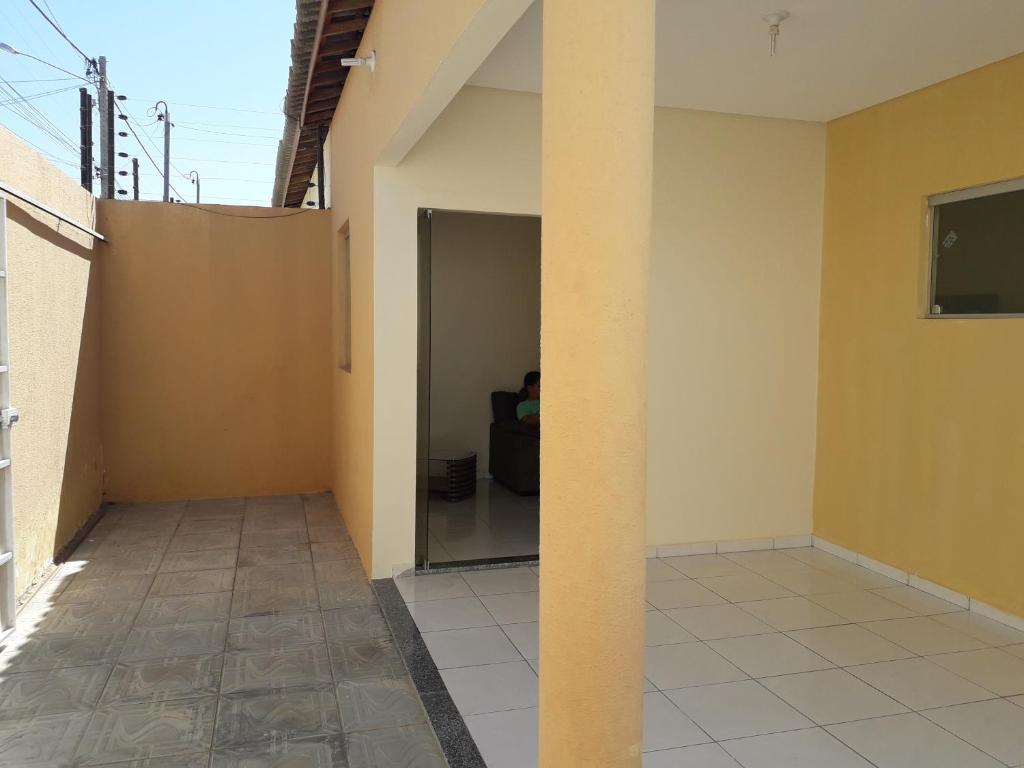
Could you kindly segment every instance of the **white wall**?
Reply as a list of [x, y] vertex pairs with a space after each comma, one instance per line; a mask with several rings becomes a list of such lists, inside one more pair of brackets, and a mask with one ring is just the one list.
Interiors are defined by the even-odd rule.
[[[824, 169], [825, 125], [658, 108], [655, 121], [655, 172], [649, 368], [648, 543], [660, 544], [810, 533], [816, 394], [818, 301]], [[375, 271], [384, 278], [375, 282], [375, 351], [378, 367], [387, 360], [387, 377], [375, 386], [375, 412], [387, 415], [374, 424], [375, 456], [390, 459], [374, 469], [387, 475], [388, 483], [374, 483], [374, 573], [380, 577], [413, 560], [416, 402], [416, 208], [540, 214], [540, 95], [469, 87], [462, 90], [399, 167], [375, 170]]]
[[472, 450], [477, 453], [477, 476], [487, 477], [489, 456], [490, 392], [497, 390], [518, 390], [524, 373], [540, 366], [540, 220], [535, 217], [484, 215], [434, 210], [431, 222], [431, 370], [430, 420], [431, 452]]

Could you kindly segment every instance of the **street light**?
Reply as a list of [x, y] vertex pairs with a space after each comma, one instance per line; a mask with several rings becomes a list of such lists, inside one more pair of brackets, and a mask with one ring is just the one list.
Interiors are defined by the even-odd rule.
[[0, 50], [13, 55], [23, 56], [49, 67], [89, 83], [91, 82], [87, 78], [69, 71], [37, 57], [19, 50], [13, 46], [0, 41]]
[[192, 169], [189, 174], [189, 178], [196, 187], [196, 204], [199, 204], [200, 200], [200, 178], [198, 172]]

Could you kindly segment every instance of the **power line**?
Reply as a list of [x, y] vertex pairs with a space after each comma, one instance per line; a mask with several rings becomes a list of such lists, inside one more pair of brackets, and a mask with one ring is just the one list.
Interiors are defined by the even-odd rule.
[[[30, 94], [21, 98], [17, 98], [9, 102], [0, 102], [0, 104], [5, 106], [10, 103], [21, 101], [29, 101], [78, 89], [78, 85], [38, 93]], [[12, 83], [16, 81], [6, 81]]]
[[264, 144], [249, 142], [241, 142], [193, 137], [178, 137], [176, 141], [186, 141], [204, 143], [227, 144], [238, 146], [250, 146], [263, 147], [267, 149], [273, 148], [276, 144], [276, 140], [272, 143]]
[[265, 161], [242, 161], [218, 159], [214, 159], [187, 157], [179, 157], [179, 160], [194, 162], [213, 163], [247, 165], [274, 166], [276, 163]]
[[11, 80], [7, 82], [18, 84], [28, 84], [52, 82], [67, 82], [71, 80], [78, 80], [82, 78], [77, 77], [71, 78], [72, 77], [57, 78], [28, 79], [20, 80]]
[[194, 131], [204, 133], [228, 136], [233, 136], [243, 138], [256, 138], [276, 141], [276, 137], [252, 134], [246, 134], [213, 130], [209, 129], [190, 127], [181, 123], [176, 123], [176, 125], [184, 130]]
[[257, 126], [247, 125], [227, 124], [212, 122], [182, 121], [176, 121], [179, 126], [198, 126], [218, 128], [234, 128], [244, 130], [252, 130], [267, 131], [275, 133], [280, 132], [280, 126]]
[[86, 55], [64, 32], [57, 23], [46, 14], [34, 0], [29, 0], [30, 3], [43, 18], [57, 31], [60, 36], [74, 48], [90, 67], [95, 65], [93, 58]]
[[[257, 110], [235, 107], [231, 107], [190, 103], [175, 102], [175, 106], [183, 106], [195, 108], [259, 114], [275, 115], [283, 117], [283, 113], [279, 111], [273, 111]], [[129, 101], [152, 102], [156, 99], [140, 98], [130, 98]]]
[[[230, 177], [222, 177], [202, 176], [202, 182], [213, 181], [226, 181], [252, 183], [269, 184], [275, 183], [273, 180], [261, 179], [250, 179]], [[142, 173], [141, 176], [150, 177], [158, 176], [158, 174]]]
[[26, 99], [16, 88], [0, 76], [0, 94], [6, 96], [8, 101], [2, 105], [53, 138], [73, 152], [78, 152], [78, 147], [74, 141], [43, 113]]

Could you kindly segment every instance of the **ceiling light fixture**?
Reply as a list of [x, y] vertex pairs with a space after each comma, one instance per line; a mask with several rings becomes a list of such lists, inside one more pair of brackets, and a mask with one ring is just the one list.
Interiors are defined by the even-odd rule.
[[780, 24], [791, 16], [787, 10], [779, 10], [763, 17], [763, 21], [769, 25], [769, 34], [770, 38], [769, 49], [769, 55], [774, 57], [776, 49], [776, 42], [780, 29]]

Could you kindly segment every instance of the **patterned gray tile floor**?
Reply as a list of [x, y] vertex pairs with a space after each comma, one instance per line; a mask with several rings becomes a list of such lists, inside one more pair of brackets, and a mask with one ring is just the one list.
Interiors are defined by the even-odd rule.
[[111, 506], [89, 537], [21, 611], [17, 631], [0, 653], [0, 766], [6, 768], [103, 766], [129, 768], [444, 768], [446, 762], [330, 494]]

